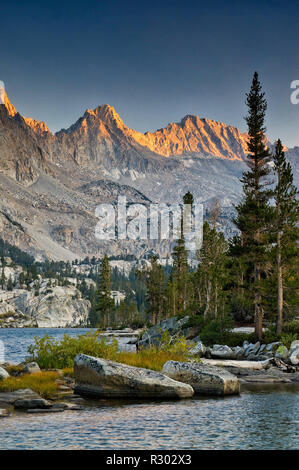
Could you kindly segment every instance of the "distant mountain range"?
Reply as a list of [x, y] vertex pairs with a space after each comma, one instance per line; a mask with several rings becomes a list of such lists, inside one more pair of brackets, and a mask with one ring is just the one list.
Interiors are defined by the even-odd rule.
[[[87, 110], [81, 118], [69, 128], [52, 134], [45, 123], [21, 116], [5, 94], [4, 105], [0, 105], [0, 237], [36, 255], [45, 256], [55, 259], [73, 259], [77, 257], [97, 256], [105, 252], [115, 255], [132, 253], [141, 256], [148, 250], [156, 247], [152, 243], [127, 241], [100, 242], [95, 239], [94, 231], [97, 221], [93, 211], [99, 203], [114, 202], [119, 194], [126, 196], [129, 202], [178, 202], [189, 189], [208, 211], [214, 199], [218, 196], [222, 209], [220, 223], [229, 237], [234, 231], [229, 219], [233, 212], [233, 204], [239, 200], [241, 193], [240, 177], [245, 166], [246, 154], [246, 134], [241, 133], [238, 128], [211, 120], [188, 115], [178, 123], [171, 123], [166, 127], [155, 132], [140, 133], [126, 126], [114, 109], [108, 105], [102, 105], [93, 110]], [[296, 184], [299, 182], [299, 147], [285, 150], [293, 166]], [[169, 253], [169, 245], [165, 243], [160, 245], [158, 250], [164, 257]]]

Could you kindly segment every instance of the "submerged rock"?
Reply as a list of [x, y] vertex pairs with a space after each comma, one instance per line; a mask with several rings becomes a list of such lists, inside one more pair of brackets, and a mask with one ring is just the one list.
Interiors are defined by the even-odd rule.
[[75, 388], [75, 392], [83, 396], [101, 398], [170, 398], [174, 399], [179, 398], [188, 398], [193, 396], [194, 392], [191, 386], [184, 383], [178, 382], [156, 371], [134, 367], [115, 362], [80, 354], [75, 357], [74, 371], [76, 383]]
[[0, 408], [0, 419], [3, 418], [10, 416], [10, 414], [9, 410]]
[[40, 397], [37, 393], [30, 389], [22, 389], [12, 392], [1, 392], [0, 395], [0, 405], [1, 403], [8, 404], [14, 404], [17, 400], [21, 399], [25, 399], [40, 398]]
[[42, 398], [28, 398], [24, 399], [19, 399], [14, 402], [14, 408], [17, 409], [43, 409], [50, 408], [51, 404], [46, 400]]
[[186, 383], [192, 386], [196, 394], [213, 395], [223, 395], [240, 394], [240, 384], [238, 378], [223, 368], [205, 365], [194, 362], [190, 363], [174, 361], [167, 361], [164, 365], [162, 372], [173, 379]]

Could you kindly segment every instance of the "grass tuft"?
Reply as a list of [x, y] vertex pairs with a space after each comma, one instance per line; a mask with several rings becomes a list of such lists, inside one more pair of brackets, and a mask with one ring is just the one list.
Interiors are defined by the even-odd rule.
[[56, 381], [60, 375], [56, 372], [51, 371], [44, 371], [35, 373], [22, 375], [21, 377], [9, 377], [0, 381], [0, 392], [11, 392], [22, 389], [30, 389], [34, 391], [40, 395], [44, 398], [50, 398], [58, 392], [58, 385]]

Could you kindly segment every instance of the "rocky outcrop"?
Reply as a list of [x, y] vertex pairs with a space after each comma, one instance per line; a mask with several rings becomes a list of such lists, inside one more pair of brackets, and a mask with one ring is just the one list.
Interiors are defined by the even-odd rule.
[[[174, 317], [161, 321], [161, 322], [145, 331], [141, 338], [138, 342], [138, 347], [148, 347], [152, 345], [159, 345], [161, 342], [163, 334], [167, 332], [171, 338], [178, 334], [183, 335], [189, 340], [188, 334], [186, 334], [187, 330], [184, 326], [189, 321], [189, 316], [187, 316], [182, 318]], [[193, 330], [193, 337], [195, 337], [198, 332], [197, 330]]]
[[240, 384], [237, 378], [225, 369], [219, 367], [209, 366], [205, 364], [200, 364], [197, 362], [185, 363], [187, 362], [167, 361], [163, 367], [162, 372], [173, 379], [191, 385], [194, 390], [195, 394], [204, 395], [219, 395], [219, 396], [236, 394], [240, 394]]
[[80, 292], [75, 286], [67, 287], [58, 286], [50, 287], [44, 286], [37, 295], [35, 290], [28, 291], [17, 289], [11, 292], [11, 298], [6, 301], [1, 303], [0, 316], [0, 327], [7, 327], [70, 327], [83, 326], [87, 324], [88, 315], [90, 307], [90, 302], [82, 297]]
[[165, 398], [170, 399], [187, 398], [192, 397], [194, 392], [191, 386], [174, 380], [160, 373], [151, 370], [134, 367], [114, 362], [81, 354], [76, 356], [74, 367], [76, 384], [74, 392], [86, 397], [103, 398], [146, 398], [154, 399]]
[[30, 399], [39, 399], [40, 397], [38, 394], [30, 389], [22, 389], [12, 392], [5, 392], [0, 393], [0, 405], [13, 405], [17, 400]]

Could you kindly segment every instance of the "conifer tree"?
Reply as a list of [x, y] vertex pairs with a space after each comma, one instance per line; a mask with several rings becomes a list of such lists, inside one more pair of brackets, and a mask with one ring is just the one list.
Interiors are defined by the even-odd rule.
[[216, 320], [219, 313], [223, 313], [225, 299], [224, 298], [223, 288], [226, 281], [226, 269], [228, 245], [222, 232], [218, 233], [215, 227], [211, 228], [208, 222], [205, 222], [203, 228], [203, 243], [198, 255], [199, 265], [195, 277], [195, 283], [200, 301], [200, 307], [203, 313], [205, 319], [211, 314]]
[[293, 175], [291, 165], [286, 160], [281, 141], [278, 139], [273, 158], [274, 164], [274, 168], [277, 178], [277, 183], [274, 190], [275, 205], [274, 230], [276, 245], [276, 265], [277, 287], [277, 314], [276, 331], [277, 335], [281, 335], [283, 324], [284, 292], [284, 285], [287, 280], [284, 275], [292, 266], [297, 265], [297, 274], [299, 270], [299, 251], [298, 246], [299, 230], [297, 225], [299, 220], [299, 209], [298, 192], [293, 183]]
[[5, 277], [4, 266], [2, 262], [2, 267], [1, 282], [1, 286], [2, 290], [4, 290], [6, 281], [6, 275]]
[[270, 152], [266, 145], [264, 123], [267, 104], [262, 91], [257, 72], [255, 72], [253, 78], [251, 88], [246, 100], [249, 110], [248, 114], [245, 118], [248, 126], [248, 145], [247, 165], [249, 169], [243, 173], [242, 180], [244, 197], [242, 202], [236, 207], [237, 211], [237, 216], [234, 222], [241, 233], [240, 237], [242, 246], [241, 255], [246, 259], [253, 264], [253, 288], [255, 331], [257, 337], [260, 341], [262, 337], [263, 313], [264, 315], [261, 282], [264, 271], [267, 253], [269, 246], [269, 225], [271, 217], [271, 212], [269, 204], [269, 200], [271, 196], [271, 191], [267, 187], [270, 183], [266, 178], [270, 171], [269, 163], [270, 161]]
[[146, 311], [150, 318], [152, 324], [156, 325], [155, 324], [162, 320], [163, 315], [165, 310], [165, 276], [163, 268], [158, 262], [158, 257], [153, 255], [150, 259], [150, 266], [138, 271], [138, 277], [145, 282], [146, 288], [146, 296], [147, 306]]
[[105, 254], [100, 264], [99, 275], [99, 283], [97, 291], [97, 302], [95, 307], [95, 311], [97, 315], [97, 322], [102, 321], [104, 327], [108, 326], [110, 316], [113, 310], [114, 302], [111, 296], [111, 268], [109, 262], [108, 256]]

